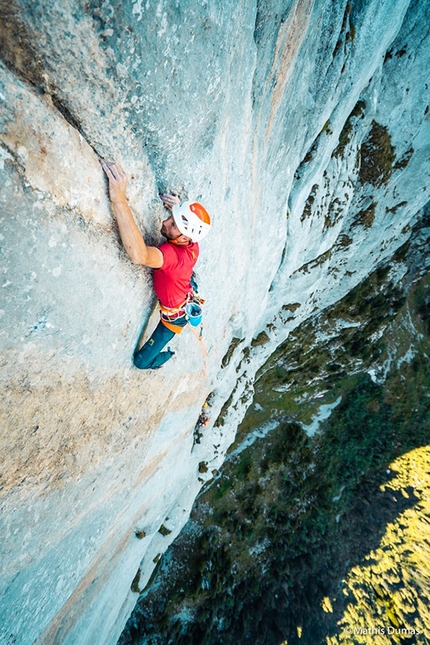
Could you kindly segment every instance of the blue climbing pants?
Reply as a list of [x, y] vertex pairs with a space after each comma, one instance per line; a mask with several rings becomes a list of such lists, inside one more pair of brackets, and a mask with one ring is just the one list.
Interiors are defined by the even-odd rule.
[[174, 352], [169, 350], [165, 351], [161, 351], [170, 340], [175, 336], [174, 332], [170, 330], [160, 321], [148, 341], [144, 344], [140, 350], [135, 353], [133, 358], [135, 366], [140, 369], [154, 369], [160, 367], [173, 356]]

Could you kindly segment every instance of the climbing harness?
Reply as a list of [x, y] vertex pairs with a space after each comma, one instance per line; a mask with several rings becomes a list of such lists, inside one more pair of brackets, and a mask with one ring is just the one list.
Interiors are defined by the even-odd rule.
[[191, 290], [187, 295], [185, 301], [178, 306], [173, 308], [166, 307], [160, 303], [160, 318], [162, 323], [169, 329], [175, 333], [180, 333], [187, 323], [186, 311], [186, 307], [192, 299], [194, 294]]
[[193, 326], [201, 325], [203, 313], [202, 306], [205, 301], [192, 291], [187, 294], [186, 300], [177, 307], [173, 308], [166, 307], [160, 303], [160, 317], [163, 324], [175, 333], [181, 333], [182, 330], [188, 322]]

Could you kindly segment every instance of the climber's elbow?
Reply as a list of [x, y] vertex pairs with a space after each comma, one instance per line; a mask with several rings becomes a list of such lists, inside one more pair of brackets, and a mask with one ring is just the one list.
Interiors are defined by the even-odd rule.
[[146, 267], [147, 261], [147, 255], [149, 255], [145, 252], [138, 252], [132, 249], [128, 250], [128, 254], [132, 263], [135, 265], [145, 265]]
[[156, 247], [145, 247], [145, 249], [138, 249], [130, 250], [129, 253], [130, 258], [133, 264], [138, 265], [143, 265], [152, 268], [161, 268], [163, 264], [164, 257], [161, 251]]

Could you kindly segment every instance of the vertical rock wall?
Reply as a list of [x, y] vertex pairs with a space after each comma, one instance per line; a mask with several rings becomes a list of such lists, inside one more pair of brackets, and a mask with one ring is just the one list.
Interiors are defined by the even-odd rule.
[[[430, 161], [427, 75], [429, 4], [405, 0], [254, 2], [100, 2], [16, 0], [0, 6], [0, 126], [2, 289], [2, 499], [1, 641], [7, 643], [114, 643], [137, 596], [129, 588], [138, 568], [140, 589], [150, 576], [155, 560], [184, 525], [197, 490], [220, 464], [252, 394], [252, 378], [257, 368], [298, 323], [339, 299], [407, 239], [411, 225], [426, 202]], [[128, 198], [147, 241], [158, 243], [163, 212], [157, 193], [172, 186], [204, 203], [214, 218], [213, 232], [203, 243], [198, 268], [202, 293], [207, 299], [203, 345], [188, 329], [175, 343], [176, 357], [159, 372], [141, 373], [131, 366], [131, 353], [154, 304], [149, 270], [132, 266], [122, 248], [111, 216], [99, 156], [121, 162], [130, 177]], [[212, 422], [193, 450], [193, 429], [204, 401], [212, 390]], [[230, 394], [230, 405], [222, 426], [212, 424]], [[264, 330], [266, 343], [251, 343]], [[203, 461], [208, 472], [198, 472]]]

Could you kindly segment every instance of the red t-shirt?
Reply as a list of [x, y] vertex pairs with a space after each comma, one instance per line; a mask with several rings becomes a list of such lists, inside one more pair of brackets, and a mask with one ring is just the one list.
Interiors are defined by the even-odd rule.
[[189, 291], [191, 290], [190, 279], [199, 254], [199, 247], [198, 243], [193, 243], [189, 245], [177, 245], [167, 242], [158, 247], [163, 254], [164, 258], [162, 267], [153, 271], [154, 290], [161, 304], [166, 307], [173, 308], [179, 306], [184, 302]]

